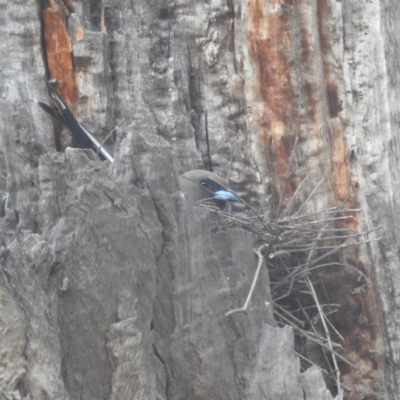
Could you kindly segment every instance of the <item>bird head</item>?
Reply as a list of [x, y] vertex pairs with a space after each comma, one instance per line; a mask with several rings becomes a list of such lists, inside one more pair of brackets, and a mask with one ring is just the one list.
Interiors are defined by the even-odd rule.
[[202, 202], [214, 205], [223, 210], [231, 203], [239, 202], [239, 198], [229, 190], [228, 183], [225, 179], [216, 174], [203, 170], [192, 170], [181, 175], [179, 179], [182, 191], [189, 194], [190, 197], [196, 202]]

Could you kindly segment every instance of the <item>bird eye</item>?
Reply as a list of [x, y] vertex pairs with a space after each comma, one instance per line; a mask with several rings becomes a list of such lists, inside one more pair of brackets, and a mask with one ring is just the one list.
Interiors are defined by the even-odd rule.
[[200, 185], [204, 187], [208, 187], [209, 184], [207, 180], [201, 180], [200, 183]]

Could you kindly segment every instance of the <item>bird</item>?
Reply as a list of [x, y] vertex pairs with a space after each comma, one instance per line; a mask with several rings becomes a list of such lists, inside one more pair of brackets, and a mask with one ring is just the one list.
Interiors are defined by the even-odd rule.
[[44, 103], [39, 102], [39, 106], [47, 113], [71, 131], [79, 147], [83, 149], [91, 149], [98, 153], [101, 159], [106, 160], [113, 163], [114, 159], [114, 153], [112, 149], [106, 145], [105, 145], [78, 122], [72, 113], [49, 82], [49, 92], [55, 108], [51, 107]]
[[[239, 198], [229, 190], [228, 182], [223, 178], [216, 174], [205, 170], [191, 170], [179, 176], [180, 186], [183, 192], [188, 193], [195, 203], [204, 203], [213, 205], [224, 211], [229, 212], [231, 203], [240, 202]], [[39, 102], [40, 107], [47, 113], [71, 131], [79, 147], [85, 149], [91, 149], [98, 153], [101, 159], [106, 160], [113, 164], [114, 158], [114, 153], [112, 149], [105, 145], [78, 122], [70, 110], [49, 82], [49, 92], [55, 108], [51, 107], [44, 103]]]
[[204, 170], [192, 170], [180, 175], [179, 180], [181, 190], [189, 195], [195, 203], [202, 203], [214, 205], [220, 209], [229, 213], [231, 207], [231, 203], [235, 203], [240, 201], [239, 199], [229, 188], [228, 182], [220, 176], [214, 173]]

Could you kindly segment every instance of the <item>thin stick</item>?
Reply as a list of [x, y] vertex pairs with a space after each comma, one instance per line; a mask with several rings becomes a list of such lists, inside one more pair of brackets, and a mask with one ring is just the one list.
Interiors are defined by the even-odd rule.
[[[313, 296], [315, 304], [317, 305], [318, 313], [319, 313], [322, 324], [325, 331], [325, 334], [328, 341], [328, 345], [332, 351], [333, 347], [331, 342], [330, 333], [325, 320], [325, 316], [320, 305], [313, 285], [309, 277], [306, 277], [307, 286], [308, 286]], [[336, 372], [336, 382], [339, 396], [341, 396], [343, 391], [342, 392], [340, 381], [340, 372], [337, 363], [336, 358], [334, 354], [332, 354], [332, 360], [334, 364]]]
[[312, 191], [311, 193], [303, 203], [300, 207], [298, 211], [294, 214], [297, 215], [300, 213], [300, 212], [305, 206], [308, 202], [313, 197], [315, 193], [318, 189], [320, 185], [324, 182], [325, 178], [322, 178]]
[[[344, 207], [347, 202], [350, 195], [350, 174], [349, 174], [347, 182], [347, 195], [340, 208], [341, 209]], [[310, 261], [315, 251], [315, 249], [314, 249], [312, 250], [311, 250], [307, 259], [307, 263]], [[322, 229], [328, 224], [328, 220], [326, 220], [326, 222], [323, 228]], [[322, 231], [321, 233], [318, 235], [322, 235]], [[345, 244], [347, 242], [346, 240]], [[330, 253], [329, 251], [328, 254]]]
[[[330, 363], [327, 356], [325, 349], [321, 349], [326, 363], [330, 368]], [[306, 317], [307, 318], [309, 319], [309, 317], [305, 310], [302, 306], [300, 302], [297, 301]], [[317, 331], [314, 325], [314, 324], [311, 323], [312, 328], [314, 331], [316, 335], [317, 333]]]
[[294, 317], [290, 312], [286, 310], [281, 306], [274, 301], [273, 304], [274, 306], [278, 308], [286, 314], [295, 321], [298, 322], [296, 323], [302, 327], [304, 327], [304, 322]]
[[333, 250], [312, 261], [309, 265], [310, 266], [314, 265], [314, 264], [330, 255], [334, 254], [335, 253], [340, 249], [354, 245], [363, 244], [364, 244], [381, 240], [383, 238], [381, 237], [378, 238], [365, 241], [362, 241], [354, 243], [347, 243], [347, 241], [343, 244], [338, 246], [337, 249], [333, 249]]
[[264, 246], [264, 244], [257, 249], [253, 249], [257, 255], [259, 259], [257, 268], [251, 287], [245, 303], [243, 307], [242, 308], [238, 308], [230, 311], [225, 314], [225, 318], [235, 313], [247, 311], [248, 305], [250, 301], [254, 291], [258, 278], [264, 259], [264, 258], [261, 253], [261, 251]]
[[[329, 249], [333, 249], [333, 251], [337, 251], [340, 246], [341, 250], [343, 248], [359, 244], [366, 243], [368, 242], [366, 241], [361, 241], [363, 242], [348, 243], [347, 245], [333, 246], [318, 246], [305, 248], [285, 249], [279, 250], [269, 253], [269, 257], [270, 259], [274, 258], [279, 255], [281, 255], [293, 253], [299, 253], [304, 252], [309, 250], [313, 251], [314, 250]], [[321, 259], [326, 258], [324, 257], [328, 255], [328, 252], [327, 254], [322, 256], [317, 260]], [[331, 253], [330, 251], [329, 254]], [[314, 261], [313, 264], [315, 263]], [[308, 264], [303, 264], [306, 265]]]
[[300, 358], [304, 360], [312, 365], [316, 367], [322, 372], [324, 372], [327, 376], [328, 374], [328, 372], [326, 370], [314, 363], [310, 360], [304, 356], [299, 353], [295, 351], [295, 354]]
[[[299, 301], [297, 300], [298, 303], [300, 307], [293, 311], [293, 312], [297, 312], [301, 310], [301, 311], [306, 310], [312, 308], [316, 308], [316, 305], [311, 305], [303, 307]], [[328, 304], [321, 304], [321, 306], [322, 308], [327, 307], [340, 307], [340, 304], [330, 303]], [[308, 316], [307, 317], [308, 319]]]
[[320, 265], [310, 268], [307, 269], [307, 271], [310, 271], [318, 268], [322, 268], [328, 266], [336, 266], [334, 265], [341, 266], [347, 268], [356, 270], [356, 272], [360, 274], [367, 282], [368, 284], [368, 279], [366, 275], [359, 269], [358, 268], [351, 265], [337, 262], [332, 262], [330, 263], [320, 264]]
[[286, 171], [284, 182], [281, 191], [277, 209], [276, 213], [279, 214], [279, 213], [283, 198], [283, 195], [285, 191], [288, 178], [289, 178], [290, 174], [291, 167], [294, 157], [295, 150], [298, 142], [298, 136], [296, 136], [295, 141], [291, 154], [287, 172]]
[[339, 232], [344, 231], [348, 232], [349, 231], [356, 231], [355, 229], [345, 228], [339, 228], [325, 229], [322, 231], [321, 229], [301, 228], [284, 225], [279, 225], [280, 228], [284, 228], [290, 230], [302, 231], [309, 232], [316, 232], [314, 233], [321, 232], [334, 232], [338, 231]]
[[273, 298], [274, 304], [276, 304], [276, 302], [280, 300], [289, 296], [291, 292], [292, 287], [294, 282], [294, 280], [291, 280], [291, 284], [288, 290], [285, 294], [278, 298], [274, 299]]
[[351, 215], [347, 215], [349, 216], [335, 217], [322, 220], [307, 221], [299, 224], [294, 224], [293, 227], [298, 227], [306, 225], [311, 225], [321, 223], [325, 224], [329, 222], [335, 221], [353, 219], [353, 220], [357, 219], [353, 216]]
[[[339, 246], [324, 246], [304, 247], [295, 247], [297, 246], [286, 248], [283, 246], [279, 246], [281, 250], [279, 250], [273, 255], [276, 255], [279, 251], [288, 253], [297, 252], [303, 252], [307, 251], [311, 249], [319, 250], [324, 249], [335, 249]], [[350, 245], [358, 244], [364, 242], [356, 242], [354, 243], [350, 243]], [[319, 241], [323, 240], [325, 239], [319, 239]]]
[[346, 190], [347, 194], [345, 199], [343, 201], [341, 207], [340, 205], [341, 210], [345, 205], [350, 197], [350, 193], [351, 177], [351, 172], [349, 172], [348, 175], [346, 185]]
[[[316, 343], [318, 343], [323, 344], [324, 342], [328, 343], [328, 340], [317, 332], [312, 323], [311, 325], [313, 326], [314, 332], [304, 330], [303, 328], [299, 327], [292, 322], [277, 311], [274, 308], [274, 313], [276, 313], [279, 318], [286, 320], [286, 323], [293, 328], [298, 330], [301, 331], [302, 336], [303, 335], [308, 335], [315, 340], [321, 341]], [[341, 344], [335, 343], [333, 342], [334, 347], [342, 348]]]
[[348, 212], [359, 212], [364, 210], [362, 209], [340, 209], [337, 207], [334, 207], [326, 209], [319, 211], [313, 212], [300, 215], [295, 215], [280, 219], [279, 221], [292, 221], [298, 219], [309, 217], [317, 216], [323, 214], [332, 214]]
[[292, 328], [300, 332], [300, 334], [301, 334], [306, 337], [310, 340], [318, 344], [333, 354], [347, 364], [356, 370], [358, 370], [358, 368], [352, 363], [344, 357], [328, 346], [321, 342], [321, 339], [319, 340], [316, 339], [306, 331], [294, 325], [287, 319], [283, 316], [281, 314], [277, 313], [278, 314], [280, 318], [284, 319]]
[[101, 143], [98, 147], [96, 152], [97, 156], [101, 147], [102, 149], [102, 147], [106, 141], [110, 136], [116, 129], [118, 126], [122, 124], [125, 120], [125, 118], [123, 118], [109, 133], [106, 137]]
[[367, 236], [368, 234], [376, 231], [375, 229], [371, 229], [371, 230], [364, 232], [356, 234], [348, 235], [336, 236], [338, 235], [327, 237], [323, 237], [322, 240], [340, 239], [351, 238], [359, 237], [363, 236]]
[[[342, 335], [341, 335], [330, 321], [327, 317], [328, 314], [325, 314], [325, 318], [328, 323], [330, 326], [334, 331], [337, 335], [342, 341], [343, 343], [344, 339]], [[332, 310], [331, 313], [338, 311], [336, 310]]]
[[229, 166], [228, 179], [228, 183], [230, 183], [231, 172], [232, 170], [233, 158], [234, 152], [235, 154], [237, 144], [235, 143], [233, 147], [233, 150], [231, 151], [230, 158]]
[[294, 200], [297, 194], [304, 183], [310, 176], [311, 175], [311, 171], [302, 181], [299, 185], [295, 192], [294, 193], [289, 203], [287, 211], [289, 213], [291, 212], [293, 200]]

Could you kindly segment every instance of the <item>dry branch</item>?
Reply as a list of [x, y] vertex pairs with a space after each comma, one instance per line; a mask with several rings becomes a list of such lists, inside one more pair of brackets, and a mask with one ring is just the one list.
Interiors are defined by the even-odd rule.
[[[212, 212], [219, 227], [223, 229], [238, 227], [251, 231], [254, 236], [256, 246], [254, 250], [258, 257], [258, 265], [245, 302], [242, 307], [228, 311], [225, 315], [227, 317], [239, 312], [246, 312], [249, 308], [260, 273], [265, 260], [269, 272], [271, 285], [272, 305], [275, 318], [279, 325], [289, 325], [294, 329], [295, 335], [302, 344], [302, 349], [297, 349], [300, 359], [312, 365], [316, 364], [307, 357], [306, 342], [310, 341], [318, 345], [325, 360], [325, 366], [319, 365], [320, 369], [333, 379], [339, 393], [343, 393], [344, 386], [341, 382], [337, 358], [354, 368], [357, 367], [338, 352], [342, 350], [341, 344], [333, 342], [331, 335], [336, 336], [340, 342], [343, 338], [332, 322], [328, 320], [327, 315], [334, 313], [339, 309], [337, 304], [321, 304], [310, 276], [323, 269], [338, 267], [356, 272], [368, 284], [367, 276], [356, 267], [342, 261], [337, 257], [341, 250], [352, 246], [356, 246], [380, 239], [366, 239], [366, 236], [374, 231], [357, 232], [352, 229], [339, 228], [338, 224], [356, 219], [353, 213], [362, 212], [359, 208], [344, 209], [345, 201], [338, 207], [331, 207], [326, 209], [304, 212], [305, 207], [313, 199], [323, 182], [323, 178], [299, 206], [294, 210], [295, 197], [299, 197], [299, 189], [295, 192], [286, 209], [281, 211], [284, 196], [281, 192], [275, 211], [271, 200], [271, 209], [265, 213], [258, 213], [248, 206], [245, 213], [235, 214], [226, 213], [215, 207], [203, 203], [202, 205]], [[285, 177], [284, 187], [289, 177], [288, 173]], [[302, 183], [310, 177], [306, 176]], [[321, 280], [324, 276], [317, 276]]]

